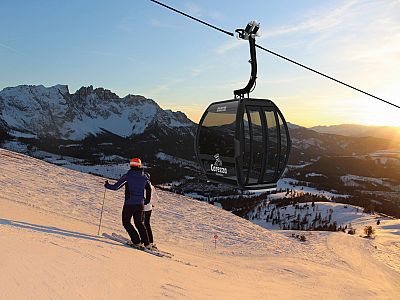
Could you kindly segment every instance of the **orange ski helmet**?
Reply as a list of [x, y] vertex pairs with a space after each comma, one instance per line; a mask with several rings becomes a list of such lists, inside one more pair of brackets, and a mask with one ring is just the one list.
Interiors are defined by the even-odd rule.
[[133, 167], [139, 167], [139, 169], [142, 165], [141, 159], [139, 158], [132, 158], [130, 161], [130, 166]]

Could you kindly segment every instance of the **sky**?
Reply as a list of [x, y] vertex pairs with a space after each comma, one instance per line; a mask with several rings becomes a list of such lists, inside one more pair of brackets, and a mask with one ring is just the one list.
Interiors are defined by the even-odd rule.
[[[128, 94], [139, 94], [155, 100], [163, 109], [181, 110], [197, 123], [205, 109], [211, 102], [233, 98], [233, 90], [244, 87], [250, 74], [248, 42], [225, 35], [163, 8], [147, 0], [93, 0], [77, 1], [45, 0], [27, 1], [13, 0], [0, 3], [0, 89], [21, 84], [41, 84], [48, 86], [67, 84], [71, 93], [83, 86], [105, 87], [122, 97]], [[308, 0], [254, 1], [163, 0], [167, 4], [232, 32], [238, 28], [244, 28], [249, 20], [258, 20], [261, 25], [261, 35], [257, 40], [258, 44], [309, 66], [400, 106], [400, 0], [347, 0], [326, 1]], [[303, 69], [265, 52], [257, 50], [258, 72], [257, 86], [251, 97], [272, 99], [279, 107], [289, 122], [305, 126], [344, 124], [387, 125], [400, 127], [400, 110]]]

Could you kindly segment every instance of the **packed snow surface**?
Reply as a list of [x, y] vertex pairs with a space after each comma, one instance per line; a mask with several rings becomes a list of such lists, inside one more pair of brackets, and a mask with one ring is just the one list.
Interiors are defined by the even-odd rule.
[[[297, 298], [332, 299], [400, 299], [400, 263], [398, 254], [400, 245], [400, 221], [387, 219], [378, 227], [375, 239], [367, 239], [342, 233], [318, 232], [307, 232], [307, 242], [302, 242], [287, 236], [287, 232], [262, 228], [217, 207], [179, 195], [157, 190], [158, 201], [152, 215], [155, 240], [158, 247], [175, 255], [170, 259], [157, 257], [129, 248], [97, 235], [101, 206], [104, 194], [103, 179], [63, 168], [16, 153], [0, 149], [0, 299], [151, 299], [155, 298], [190, 299], [293, 299]], [[107, 191], [101, 232], [110, 234], [114, 232], [126, 235], [120, 223], [120, 214], [124, 193]], [[218, 236], [216, 247], [212, 238]]]

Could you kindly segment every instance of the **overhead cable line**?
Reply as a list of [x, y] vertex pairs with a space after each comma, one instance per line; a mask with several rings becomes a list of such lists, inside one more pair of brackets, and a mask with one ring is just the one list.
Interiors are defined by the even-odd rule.
[[[397, 108], [400, 108], [400, 106], [393, 103], [371, 94], [353, 86], [323, 73], [291, 59], [277, 53], [257, 44], [255, 46], [260, 49], [285, 60], [315, 73], [336, 82], [350, 88], [369, 96]], [[149, 0], [152, 2], [162, 6], [166, 8], [198, 22], [230, 36], [235, 36], [235, 34], [213, 25], [194, 17], [165, 4], [155, 0]]]
[[400, 108], [400, 106], [378, 97], [371, 94], [355, 87], [348, 84], [316, 70], [302, 64], [279, 54], [256, 44], [256, 47], [276, 56], [277, 56], [288, 61], [297, 65], [313, 72], [329, 79], [346, 86], [355, 90], [362, 93], [393, 106]]
[[234, 36], [234, 33], [224, 30], [206, 22], [194, 17], [187, 14], [172, 7], [155, 0], [149, 0], [164, 7], [182, 15], [210, 27], [221, 32], [231, 36]]

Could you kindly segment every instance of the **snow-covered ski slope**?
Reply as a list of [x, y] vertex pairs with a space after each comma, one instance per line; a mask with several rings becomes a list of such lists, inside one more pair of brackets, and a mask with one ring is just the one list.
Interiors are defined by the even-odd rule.
[[[400, 247], [400, 224], [398, 220], [387, 220], [379, 227], [377, 240], [370, 240], [342, 233], [316, 232], [308, 233], [307, 241], [303, 243], [287, 236], [281, 231], [266, 230], [219, 208], [181, 196], [158, 190], [158, 202], [153, 214], [153, 224], [155, 239], [159, 248], [175, 254], [172, 258], [162, 258], [129, 248], [107, 239], [97, 236], [97, 228], [104, 191], [103, 185], [104, 179], [55, 166], [20, 154], [0, 149], [0, 299], [158, 299], [162, 298], [183, 299], [293, 299], [297, 298], [354, 299], [400, 299], [400, 260], [382, 244], [376, 244], [381, 235], [389, 247]], [[120, 223], [120, 214], [124, 193], [107, 191], [106, 196], [102, 232], [110, 234], [114, 232], [125, 234]], [[217, 248], [214, 248], [213, 235], [218, 235]], [[389, 265], [387, 256], [392, 257]]]

